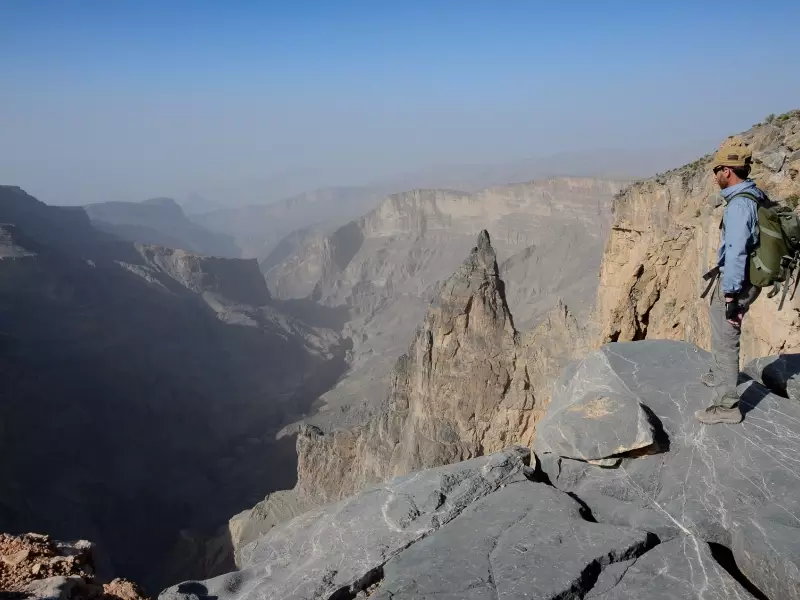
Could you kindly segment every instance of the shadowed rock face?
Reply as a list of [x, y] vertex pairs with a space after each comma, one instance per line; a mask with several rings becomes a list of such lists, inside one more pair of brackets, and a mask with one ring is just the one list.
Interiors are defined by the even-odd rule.
[[[44, 205], [15, 188], [0, 188], [0, 222], [14, 222], [14, 228], [2, 227], [1, 247], [14, 249], [15, 259], [0, 259], [0, 340], [2, 395], [0, 406], [0, 532], [45, 531], [59, 539], [90, 538], [109, 561], [99, 567], [153, 586], [180, 578], [202, 575], [190, 564], [178, 570], [166, 560], [171, 547], [219, 525], [274, 490], [293, 486], [296, 479], [296, 456], [293, 441], [273, 438], [286, 421], [302, 417], [315, 397], [334, 382], [343, 367], [343, 351], [334, 332], [310, 327], [269, 306], [269, 295], [255, 262], [209, 258], [185, 252], [108, 240], [84, 218], [62, 219], [62, 210]], [[229, 551], [218, 572], [231, 567]]]
[[34, 241], [26, 237], [24, 233], [17, 227], [11, 224], [0, 224], [0, 259], [12, 259], [30, 257], [36, 255], [38, 246]]
[[153, 198], [139, 203], [131, 202], [107, 202], [88, 205], [84, 207], [94, 226], [121, 239], [146, 244], [151, 244], [184, 250], [204, 255], [232, 258], [237, 258], [242, 254], [232, 236], [209, 230], [189, 220], [176, 202], [169, 198]]

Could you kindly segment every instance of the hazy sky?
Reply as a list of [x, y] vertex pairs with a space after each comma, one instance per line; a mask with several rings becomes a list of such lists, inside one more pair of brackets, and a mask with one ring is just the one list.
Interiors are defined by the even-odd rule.
[[797, 36], [800, 2], [792, 1], [551, 2], [503, 0], [237, 1], [1, 0], [0, 11], [0, 183], [16, 184], [50, 203], [76, 203], [167, 195], [181, 198], [193, 190], [221, 201], [248, 202], [275, 181], [307, 181], [310, 188], [321, 184], [360, 183], [435, 164], [500, 162], [584, 148], [685, 146], [748, 128], [766, 115], [800, 107]]

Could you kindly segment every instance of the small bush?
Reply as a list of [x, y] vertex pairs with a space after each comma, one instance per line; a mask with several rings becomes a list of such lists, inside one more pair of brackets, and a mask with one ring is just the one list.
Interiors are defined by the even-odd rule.
[[776, 116], [774, 113], [770, 113], [765, 119], [764, 122], [768, 124], [770, 124], [775, 120]]
[[777, 116], [775, 120], [779, 123], [782, 123], [796, 117], [800, 117], [800, 110], [792, 110]]
[[786, 204], [795, 210], [800, 204], [800, 194], [795, 193], [790, 195], [786, 199]]

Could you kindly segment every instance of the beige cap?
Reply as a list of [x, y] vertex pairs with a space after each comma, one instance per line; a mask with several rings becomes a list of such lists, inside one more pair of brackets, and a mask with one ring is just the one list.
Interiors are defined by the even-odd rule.
[[723, 142], [718, 151], [714, 155], [712, 163], [712, 169], [719, 166], [736, 167], [744, 167], [750, 165], [752, 158], [752, 152], [742, 138], [738, 136], [730, 136]]

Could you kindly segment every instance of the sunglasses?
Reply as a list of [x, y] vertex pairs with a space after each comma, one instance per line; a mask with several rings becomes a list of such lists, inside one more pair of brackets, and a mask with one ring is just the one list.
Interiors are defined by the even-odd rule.
[[718, 166], [713, 168], [713, 172], [715, 175], [725, 168], [728, 168], [725, 166]]

